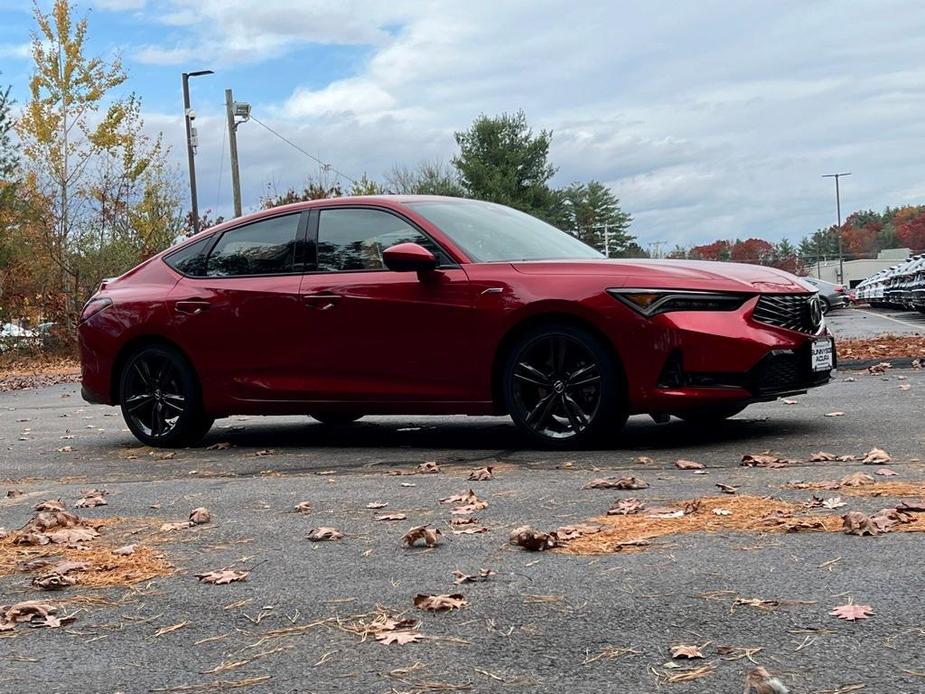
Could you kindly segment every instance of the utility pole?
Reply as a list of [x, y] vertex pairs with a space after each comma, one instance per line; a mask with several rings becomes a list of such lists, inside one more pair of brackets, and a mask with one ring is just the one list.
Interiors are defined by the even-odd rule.
[[[241, 192], [236, 130], [239, 124], [248, 120], [250, 116], [250, 105], [242, 102], [234, 102], [232, 89], [225, 89], [225, 95], [226, 113], [230, 154], [230, 161], [233, 195], [235, 217], [240, 217], [242, 213]], [[235, 121], [236, 116], [242, 116], [242, 121]]]
[[841, 172], [843, 173], [826, 174], [821, 177], [827, 177], [834, 178], [835, 182], [837, 217], [838, 252], [839, 256], [839, 284], [844, 284], [844, 264], [843, 245], [841, 223], [839, 178], [843, 176], [849, 176], [852, 172]]
[[666, 241], [654, 241], [647, 244], [650, 248], [654, 246], [655, 247], [654, 256], [650, 253], [650, 257], [653, 257], [656, 259], [661, 259], [661, 247], [667, 243]]
[[195, 168], [195, 160], [196, 132], [192, 125], [195, 116], [190, 106], [189, 85], [189, 78], [213, 74], [212, 70], [204, 70], [188, 73], [182, 73], [182, 77], [184, 108], [184, 114], [186, 133], [191, 199], [191, 212], [194, 235], [199, 232], [199, 221], [197, 192]]

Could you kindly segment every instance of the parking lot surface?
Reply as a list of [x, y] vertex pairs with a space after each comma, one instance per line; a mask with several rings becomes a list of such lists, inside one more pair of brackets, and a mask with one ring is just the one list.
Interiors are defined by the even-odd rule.
[[830, 329], [837, 337], [847, 339], [866, 338], [884, 334], [908, 335], [925, 334], [925, 316], [919, 312], [877, 308], [864, 307], [834, 310], [826, 315], [826, 322]]
[[[159, 552], [173, 567], [166, 576], [102, 589], [78, 584], [50, 594], [31, 588], [32, 573], [0, 569], [0, 605], [37, 599], [54, 603], [78, 619], [57, 630], [24, 626], [0, 634], [0, 691], [121, 692], [178, 691], [355, 692], [512, 691], [535, 692], [742, 692], [747, 672], [760, 663], [795, 692], [916, 692], [925, 690], [921, 533], [897, 532], [862, 537], [831, 531], [774, 532], [773, 528], [679, 532], [652, 538], [649, 546], [591, 554], [530, 551], [508, 544], [509, 531], [526, 523], [542, 531], [599, 520], [615, 500], [637, 497], [649, 505], [676, 508], [691, 499], [731, 508], [731, 520], [751, 514], [746, 499], [790, 501], [806, 517], [829, 521], [848, 511], [874, 512], [911, 496], [890, 490], [897, 480], [925, 493], [924, 432], [918, 423], [925, 398], [925, 376], [919, 371], [895, 369], [884, 374], [841, 372], [832, 384], [791, 400], [756, 405], [721, 426], [699, 427], [633, 417], [623, 438], [609, 449], [563, 452], [528, 450], [507, 419], [378, 417], [333, 430], [304, 418], [236, 417], [219, 422], [202, 447], [166, 453], [137, 445], [113, 409], [83, 404], [74, 384], [0, 395], [0, 488], [23, 492], [0, 500], [0, 528], [19, 529], [41, 500], [62, 498], [70, 508], [87, 488], [105, 488], [109, 505], [72, 511], [106, 523], [94, 545], [135, 543]], [[417, 643], [383, 645], [366, 627], [382, 613], [420, 620]], [[454, 535], [452, 505], [438, 501], [471, 490], [489, 505], [473, 514], [486, 532]], [[866, 493], [787, 487], [788, 483], [835, 480], [860, 471], [877, 481]], [[468, 604], [459, 610], [431, 613], [414, 608], [416, 594], [463, 594]], [[809, 461], [817, 451], [861, 457], [876, 446], [890, 453], [889, 465]], [[441, 545], [406, 549], [401, 538], [410, 527], [428, 523], [442, 531]], [[250, 572], [246, 581], [224, 585], [201, 584], [194, 575], [226, 568]], [[593, 478], [642, 478], [649, 487], [633, 491], [584, 488]], [[171, 533], [158, 529], [205, 505], [212, 522]], [[856, 622], [841, 621], [828, 612], [847, 603], [870, 605], [874, 614]], [[787, 461], [782, 467], [744, 467], [741, 457], [768, 451]], [[311, 543], [305, 536], [317, 527], [334, 527], [345, 535], [338, 541]], [[454, 585], [452, 571], [476, 575], [482, 568], [495, 571], [488, 581]], [[703, 660], [671, 659], [672, 646], [702, 646]], [[846, 503], [834, 509], [808, 507], [814, 494]], [[721, 516], [701, 508], [678, 522], [702, 519], [705, 526]], [[492, 481], [469, 481], [470, 471], [492, 465]], [[677, 470], [679, 458], [702, 463], [704, 470]], [[412, 474], [428, 460], [440, 466], [436, 474]], [[398, 522], [375, 519], [391, 512], [407, 516]], [[722, 494], [716, 483], [737, 486], [735, 495]], [[310, 501], [309, 513], [293, 512], [302, 501]]]

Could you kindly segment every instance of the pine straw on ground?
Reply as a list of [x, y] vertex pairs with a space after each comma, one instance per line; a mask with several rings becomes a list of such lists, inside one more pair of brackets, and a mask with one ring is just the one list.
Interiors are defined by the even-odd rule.
[[[175, 570], [162, 553], [141, 543], [153, 544], [150, 535], [141, 539], [140, 532], [157, 530], [148, 519], [132, 518], [117, 518], [93, 519], [93, 525], [100, 525], [101, 535], [81, 548], [68, 548], [62, 545], [25, 546], [13, 544], [15, 532], [0, 541], [0, 576], [20, 574], [31, 576], [40, 576], [52, 567], [44, 567], [28, 574], [20, 568], [21, 563], [44, 557], [54, 557], [54, 563], [65, 560], [81, 562], [88, 566], [88, 570], [75, 573], [80, 587], [95, 588], [127, 586], [158, 577], [172, 574]], [[128, 544], [136, 544], [136, 550], [131, 556], [115, 555], [112, 550]]]
[[925, 337], [917, 336], [882, 335], [872, 338], [838, 340], [837, 345], [839, 360], [860, 359], [880, 359], [887, 360], [891, 358], [920, 358], [925, 356]]
[[855, 486], [842, 486], [836, 489], [831, 489], [825, 481], [819, 482], [806, 482], [784, 485], [785, 489], [818, 490], [825, 490], [829, 495], [850, 496], [891, 497], [925, 497], [925, 483], [919, 482], [906, 482], [894, 481]]
[[[842, 514], [837, 511], [809, 513], [803, 505], [780, 500], [744, 495], [718, 497], [703, 497], [698, 511], [679, 518], [664, 519], [647, 516], [645, 512], [623, 516], [605, 516], [592, 519], [589, 523], [603, 526], [603, 530], [570, 541], [555, 551], [580, 555], [597, 555], [621, 551], [626, 552], [643, 550], [644, 546], [635, 547], [631, 546], [621, 547], [621, 543], [699, 532], [712, 533], [725, 532], [780, 533], [786, 531], [782, 526], [765, 521], [768, 515], [779, 513], [791, 515], [792, 521], [809, 520], [823, 523], [825, 532], [840, 532], [842, 528]], [[925, 532], [925, 514], [914, 514], [912, 522], [895, 526], [893, 532]], [[731, 515], [715, 515], [712, 510], [720, 508], [730, 511]], [[666, 502], [665, 506], [679, 505], [683, 502]]]

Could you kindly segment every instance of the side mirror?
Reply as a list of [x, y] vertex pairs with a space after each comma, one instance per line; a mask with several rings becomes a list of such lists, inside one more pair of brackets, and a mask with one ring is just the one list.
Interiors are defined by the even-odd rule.
[[437, 266], [437, 260], [433, 253], [416, 243], [402, 243], [390, 247], [384, 250], [382, 255], [385, 266], [390, 270], [398, 272], [424, 272], [434, 270]]

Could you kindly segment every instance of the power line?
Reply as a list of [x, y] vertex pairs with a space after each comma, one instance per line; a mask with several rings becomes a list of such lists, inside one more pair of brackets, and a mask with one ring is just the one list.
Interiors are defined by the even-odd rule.
[[251, 114], [250, 119], [257, 123], [262, 127], [295, 149], [322, 166], [325, 170], [329, 170], [342, 177], [354, 184], [357, 182], [354, 179], [335, 168], [330, 164], [321, 160], [308, 152], [267, 125]]

